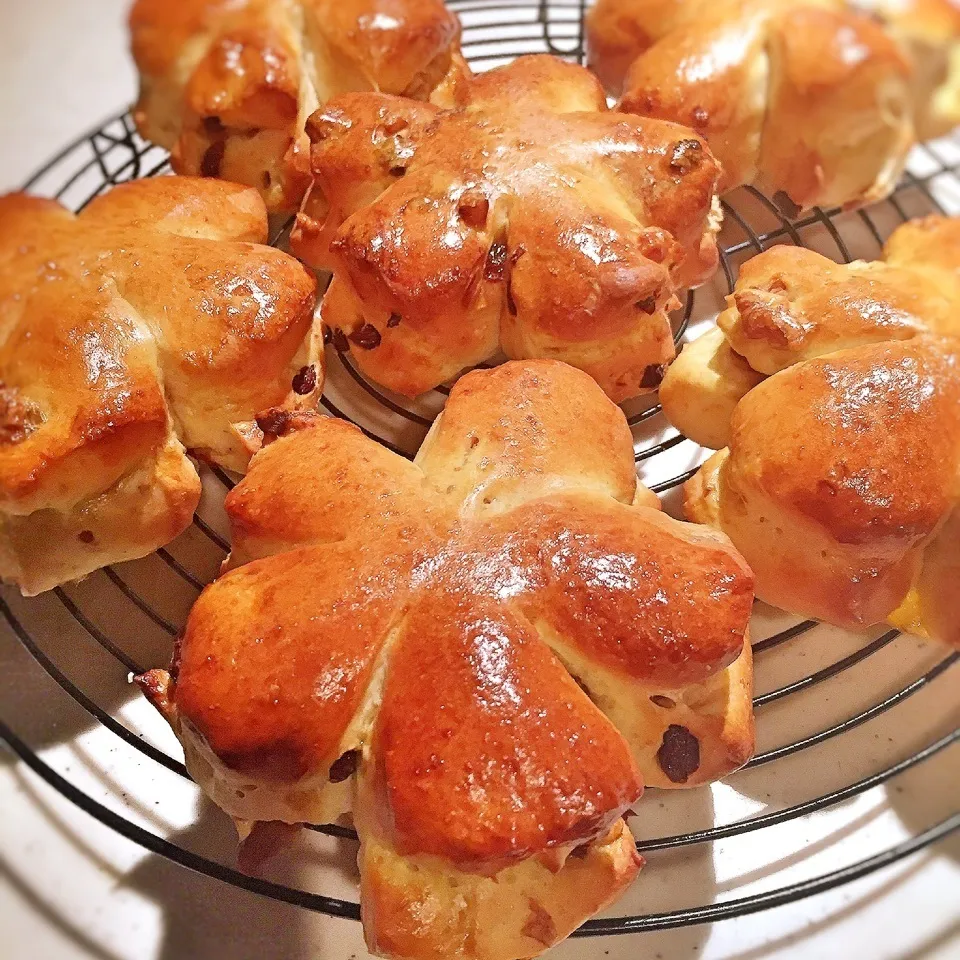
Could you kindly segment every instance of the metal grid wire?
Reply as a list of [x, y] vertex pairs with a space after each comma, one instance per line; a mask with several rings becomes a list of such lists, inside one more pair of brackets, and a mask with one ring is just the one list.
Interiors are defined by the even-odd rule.
[[[923, 148], [924, 173], [908, 173], [892, 198], [880, 206], [854, 213], [816, 210], [798, 220], [788, 219], [770, 200], [748, 187], [724, 203], [725, 227], [721, 245], [721, 276], [729, 292], [743, 260], [781, 241], [808, 246], [808, 231], [815, 230], [833, 246], [825, 252], [846, 263], [853, 259], [846, 239], [852, 218], [878, 248], [893, 226], [917, 210], [940, 210], [932, 184], [958, 175], [960, 150], [954, 145], [949, 159], [932, 147]], [[464, 18], [464, 50], [476, 69], [490, 68], [521, 54], [548, 52], [582, 62], [584, 0], [520, 0], [514, 3], [456, 0], [450, 5]], [[76, 211], [114, 183], [168, 171], [166, 153], [140, 139], [125, 113], [67, 147], [31, 178], [26, 188], [58, 198]], [[146, 849], [200, 873], [259, 894], [333, 916], [359, 919], [359, 904], [253, 877], [186, 849], [142, 827], [88, 796], [50, 766], [1, 719], [0, 736], [29, 769], [87, 813]], [[589, 921], [575, 935], [585, 936], [667, 929], [745, 915], [802, 899], [857, 879], [913, 854], [960, 828], [960, 811], [891, 848], [869, 858], [807, 880], [749, 896], [673, 911]], [[407, 457], [413, 454], [450, 388], [440, 387], [431, 400], [413, 402], [387, 393], [364, 379], [347, 355], [330, 348], [329, 378], [348, 388], [324, 392], [323, 404], [330, 414], [354, 420], [369, 435]], [[890, 781], [948, 749], [960, 740], [958, 729], [906, 757], [841, 788], [776, 811], [701, 830], [638, 841], [638, 849], [647, 852], [690, 846], [758, 832], [835, 806]], [[0, 595], [0, 612], [22, 645], [57, 685], [97, 723], [149, 760], [184, 778], [190, 778], [182, 763], [141, 738], [81, 689], [45, 648], [44, 637], [15, 612]], [[838, 737], [894, 708], [935, 681], [960, 659], [960, 653], [950, 653], [889, 696], [819, 731], [755, 756], [747, 768], [765, 766]], [[660, 406], [653, 400], [639, 403], [626, 411], [635, 435], [637, 464], [645, 464], [688, 441], [662, 421]], [[835, 663], [755, 698], [755, 709], [811, 689], [852, 669], [891, 644], [900, 634], [891, 630]], [[146, 666], [126, 653], [122, 638], [112, 636], [97, 624], [100, 618], [62, 587], [53, 592], [65, 612], [126, 671], [141, 672]], [[102, 573], [113, 589], [115, 604], [130, 604], [172, 639], [181, 629], [119, 571], [108, 567]], [[756, 657], [803, 637], [817, 625], [806, 620], [753, 644]], [[205, 581], [165, 548], [156, 555], [188, 590], [201, 591]], [[198, 513], [193, 524], [220, 559], [229, 549], [228, 541]], [[696, 471], [696, 463], [651, 485], [662, 493], [678, 486]], [[676, 341], [681, 342], [694, 311], [695, 297], [691, 293], [675, 324]], [[312, 829], [353, 841], [357, 835], [347, 827], [328, 825]], [[359, 412], [372, 405], [388, 418], [369, 423]], [[211, 472], [225, 489], [235, 482], [222, 469]], [[273, 240], [282, 240], [288, 225], [280, 225]], [[363, 403], [350, 402], [349, 390], [357, 391]], [[404, 442], [394, 442], [398, 423]], [[703, 452], [697, 449], [690, 461], [700, 461]]]

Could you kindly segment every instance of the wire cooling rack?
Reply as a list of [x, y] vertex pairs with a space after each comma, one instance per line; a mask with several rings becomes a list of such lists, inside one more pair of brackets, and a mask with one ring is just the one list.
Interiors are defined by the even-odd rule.
[[[753, 626], [759, 691], [755, 699], [761, 751], [727, 784], [755, 802], [737, 803], [715, 789], [710, 804], [691, 797], [703, 791], [661, 794], [654, 811], [645, 799], [631, 824], [653, 871], [657, 854], [712, 845], [716, 875], [733, 840], [771, 850], [768, 864], [724, 888], [749, 891], [739, 896], [719, 896], [716, 882], [697, 885], [704, 901], [682, 906], [678, 894], [658, 897], [667, 909], [641, 912], [629, 895], [614, 913], [585, 923], [577, 936], [619, 934], [696, 925], [779, 907], [851, 882], [928, 848], [960, 827], [956, 806], [928, 822], [910, 816], [903, 839], [853, 861], [836, 863], [831, 842], [833, 825], [810, 847], [808, 861], [821, 866], [810, 875], [783, 884], [776, 856], [796, 852], [794, 839], [784, 852], [773, 838], [784, 825], [809, 824], [814, 835], [820, 817], [895, 786], [917, 768], [956, 761], [957, 715], [950, 709], [933, 724], [917, 723], [921, 742], [901, 731], [944, 701], [943, 680], [960, 657], [891, 632], [856, 638], [808, 621], [797, 623], [759, 604]], [[28, 602], [9, 589], [0, 593], [0, 613], [28, 656], [54, 683], [44, 713], [83, 714], [89, 723], [194, 791], [173, 739], [151, 713], [130, 719], [128, 675], [164, 662], [194, 597], [212, 577], [229, 547], [221, 504], [234, 479], [221, 470], [204, 468], [205, 496], [189, 532], [151, 558], [102, 570], [87, 580]], [[673, 325], [678, 344], [712, 319], [743, 261], [777, 242], [809, 246], [839, 261], [878, 256], [883, 240], [897, 224], [917, 214], [960, 211], [960, 142], [948, 140], [918, 148], [896, 193], [884, 203], [858, 212], [816, 210], [800, 219], [788, 220], [772, 202], [751, 188], [739, 191], [724, 201], [725, 224], [721, 239], [721, 269], [714, 283], [689, 296]], [[22, 732], [22, 717], [2, 716], [0, 736], [27, 767], [88, 814], [146, 849], [200, 873], [264, 896], [335, 916], [357, 919], [360, 910], [335, 878], [326, 893], [243, 873], [149, 827], [141, 809], [183, 789], [151, 773], [136, 799], [110, 785], [103, 803], [47, 760]], [[452, 2], [465, 24], [463, 48], [475, 69], [488, 69], [521, 54], [546, 52], [581, 61], [584, 3], [525, 0], [515, 2]], [[66, 148], [32, 177], [26, 188], [61, 200], [76, 211], [114, 183], [169, 171], [165, 152], [138, 137], [128, 114], [120, 115]], [[448, 387], [411, 402], [367, 382], [346, 355], [329, 346], [325, 410], [354, 421], [368, 434], [402, 455], [412, 456], [442, 405]], [[706, 453], [666, 425], [655, 398], [626, 404], [640, 476], [670, 504], [672, 494], [696, 469]], [[350, 851], [356, 835], [347, 825], [313, 827]], [[283, 244], [288, 225], [277, 223], [274, 241]]]

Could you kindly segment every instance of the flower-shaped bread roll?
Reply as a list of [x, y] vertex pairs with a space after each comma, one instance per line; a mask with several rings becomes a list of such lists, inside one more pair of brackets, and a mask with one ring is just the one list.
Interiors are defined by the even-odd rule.
[[893, 189], [913, 141], [913, 71], [905, 51], [882, 25], [838, 0], [599, 0], [587, 17], [589, 62], [613, 93], [622, 93], [619, 109], [687, 124], [708, 141], [723, 168], [722, 192], [749, 183], [769, 195], [789, 216], [812, 206], [863, 204], [882, 198]]
[[200, 481], [183, 448], [232, 470], [243, 470], [261, 437], [254, 416], [275, 403], [292, 408], [315, 407], [323, 376], [319, 324], [314, 324], [316, 281], [295, 259], [265, 245], [268, 219], [262, 202], [254, 190], [226, 183], [186, 178], [163, 177], [125, 184], [94, 200], [78, 217], [53, 201], [15, 194], [0, 198], [0, 574], [30, 595], [84, 575], [106, 564], [145, 555], [173, 538], [189, 523], [200, 496]]
[[332, 95], [353, 90], [374, 90], [449, 103], [467, 69], [459, 54], [460, 22], [439, 0], [157, 0], [136, 0], [130, 15], [133, 54], [140, 77], [140, 95], [133, 116], [143, 136], [171, 150], [173, 166], [179, 173], [220, 177], [257, 187], [270, 210], [295, 210], [309, 181], [307, 147], [303, 131], [305, 118]]
[[925, 335], [908, 340], [869, 344], [798, 363], [764, 381], [745, 396], [734, 411], [729, 447], [716, 453], [687, 485], [687, 516], [725, 531], [752, 565], [759, 598], [796, 613], [855, 629], [886, 621], [905, 630], [960, 646], [960, 601], [956, 584], [960, 566], [960, 343]]
[[723, 447], [687, 486], [687, 515], [725, 531], [747, 558], [757, 578], [757, 596], [786, 609], [851, 628], [887, 621], [913, 632], [960, 645], [956, 582], [960, 563], [960, 220], [931, 217], [902, 225], [886, 242], [883, 261], [837, 264], [809, 250], [779, 245], [745, 263], [717, 327], [685, 347], [665, 378], [660, 395], [668, 419], [705, 446]]
[[635, 475], [631, 437], [623, 415], [585, 374], [554, 361], [514, 363], [462, 377], [413, 464], [391, 453], [342, 421], [296, 414], [271, 419], [280, 436], [264, 448], [227, 501], [234, 542], [231, 569], [204, 591], [191, 613], [171, 671], [152, 671], [139, 681], [179, 734], [191, 772], [213, 800], [237, 819], [324, 822], [352, 807], [361, 842], [361, 898], [368, 945], [375, 952], [402, 957], [529, 958], [551, 945], [616, 896], [639, 869], [632, 838], [620, 819], [647, 784], [692, 787], [741, 766], [752, 751], [751, 662], [746, 635], [752, 600], [751, 575], [724, 536], [665, 517]]
[[473, 79], [466, 89], [467, 105], [448, 111], [406, 99], [359, 93], [333, 99], [308, 121], [314, 180], [291, 239], [294, 252], [311, 265], [331, 269], [334, 275], [322, 312], [340, 350], [349, 349], [360, 368], [373, 380], [406, 395], [420, 394], [502, 349], [510, 358], [558, 358], [589, 372], [613, 399], [624, 399], [654, 388], [675, 353], [667, 311], [677, 304], [676, 289], [701, 282], [716, 269], [717, 165], [700, 137], [677, 125], [608, 112], [600, 85], [584, 68], [546, 56], [527, 57]]

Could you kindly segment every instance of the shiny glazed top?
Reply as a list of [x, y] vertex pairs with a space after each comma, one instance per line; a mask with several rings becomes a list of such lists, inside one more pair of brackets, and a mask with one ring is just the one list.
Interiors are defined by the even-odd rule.
[[893, 188], [913, 140], [914, 72], [904, 49], [880, 23], [839, 0], [687, 0], [667, 4], [660, 0], [600, 0], [587, 16], [588, 61], [610, 91], [622, 95], [618, 109], [687, 124], [706, 139], [723, 167], [722, 192], [743, 184], [754, 184], [790, 216], [808, 207], [859, 204], [882, 198]]
[[[552, 648], [559, 644], [601, 668], [659, 689], [683, 690], [732, 663], [742, 648], [752, 602], [752, 577], [724, 536], [669, 519], [642, 502], [633, 468], [632, 442], [624, 417], [587, 376], [560, 363], [513, 363], [462, 377], [413, 465], [386, 451], [339, 420], [290, 418], [228, 499], [238, 562], [248, 561], [207, 587], [192, 611], [173, 671], [175, 708], [223, 762], [238, 771], [281, 785], [360, 772], [378, 797], [378, 827], [402, 853], [434, 853], [476, 870], [600, 836], [641, 792], [641, 778], [624, 738], [570, 675]], [[344, 769], [339, 747], [350, 724], [360, 724], [362, 753]]]
[[403, 393], [417, 395], [503, 348], [510, 357], [550, 356], [586, 369], [615, 400], [656, 387], [662, 367], [674, 354], [667, 313], [680, 287], [702, 283], [716, 268], [714, 202], [719, 169], [702, 140], [685, 127], [608, 112], [598, 81], [585, 69], [547, 56], [523, 58], [473, 79], [465, 88], [466, 105], [445, 112], [427, 104], [373, 94], [352, 94], [333, 99], [308, 121], [314, 183], [298, 218], [291, 247], [306, 262], [334, 270], [335, 279], [324, 305], [325, 316], [369, 376]]
[[909, 340], [867, 345], [840, 351], [793, 366], [758, 385], [739, 404], [733, 417], [729, 467], [738, 487], [756, 483], [773, 500], [821, 523], [840, 543], [881, 543], [889, 539], [902, 551], [933, 534], [960, 493], [960, 359], [955, 341], [919, 337]]
[[266, 214], [255, 192], [232, 184], [162, 176], [123, 185], [96, 199], [77, 217], [55, 202], [12, 193], [0, 202], [0, 509], [19, 514], [71, 505], [107, 488], [166, 440], [171, 426], [187, 448], [233, 469], [244, 469], [251, 451], [235, 425], [253, 421], [257, 410], [272, 404], [309, 404], [310, 396], [293, 396], [290, 383], [312, 326], [316, 284], [314, 278], [294, 259], [266, 245]]

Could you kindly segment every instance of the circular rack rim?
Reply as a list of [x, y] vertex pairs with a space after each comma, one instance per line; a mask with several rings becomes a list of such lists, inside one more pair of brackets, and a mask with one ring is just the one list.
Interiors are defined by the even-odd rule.
[[[359, 920], [359, 904], [249, 876], [180, 846], [144, 828], [87, 795], [50, 766], [0, 718], [0, 739], [35, 774], [89, 815], [144, 848], [199, 873], [260, 895], [333, 916]], [[926, 848], [960, 828], [959, 811], [893, 847], [865, 859], [803, 881], [748, 896], [671, 911], [588, 921], [573, 936], [590, 936], [661, 930], [738, 917], [804, 899], [867, 875]], [[56, 190], [58, 200], [91, 173], [101, 178], [93, 192], [73, 205], [78, 210], [111, 184], [166, 171], [167, 157], [139, 139], [126, 112], [75, 140], [31, 177], [24, 189], [33, 187], [87, 145], [93, 152]], [[959, 728], [878, 771], [829, 793], [771, 812], [697, 831], [637, 841], [637, 849], [644, 852], [701, 844], [762, 830], [828, 808], [878, 787], [960, 743]], [[510, 54], [546, 52], [583, 62], [583, 0], [533, 0], [529, 2], [453, 2], [450, 7], [462, 15], [536, 11], [535, 20], [483, 22], [484, 29], [521, 25], [532, 29], [531, 37], [511, 42]], [[773, 242], [788, 241], [804, 247], [802, 231], [817, 224], [825, 229], [844, 263], [853, 258], [834, 221], [840, 210], [814, 210], [793, 221], [760, 192], [747, 188], [747, 195], [774, 219], [774, 227], [758, 232], [734, 202], [723, 201], [725, 219], [740, 229], [743, 239], [720, 248], [720, 266], [729, 290], [734, 286], [737, 257], [760, 252]], [[1, 595], [0, 614], [21, 644], [51, 679], [94, 720], [144, 757], [189, 780], [184, 764], [146, 741], [102, 708], [63, 672]], [[892, 709], [933, 682], [960, 660], [960, 652], [951, 652], [890, 696], [816, 733], [754, 756], [747, 768], [767, 764], [831, 740]], [[755, 710], [817, 685], [869, 659], [900, 636], [893, 629], [829, 666], [753, 699]], [[934, 171], [921, 177], [909, 172], [887, 202], [902, 221], [909, 219], [900, 198], [905, 191], [918, 190], [934, 210], [942, 210], [931, 188], [932, 181], [945, 174], [956, 176], [960, 163], [948, 163], [931, 145], [923, 145]], [[88, 636], [130, 673], [144, 669], [92, 621], [62, 586], [53, 595]], [[344, 353], [334, 353], [351, 382], [390, 412], [424, 429], [433, 421], [369, 384]], [[118, 593], [171, 638], [180, 631], [111, 566], [102, 572]], [[808, 619], [753, 644], [757, 656], [807, 634], [817, 623]], [[496, 42], [472, 37], [469, 26], [464, 32], [464, 47], [473, 65], [504, 59], [504, 53], [484, 53]], [[206, 584], [163, 547], [156, 554], [172, 572], [197, 592]], [[634, 453], [638, 463], [651, 459], [686, 440], [676, 431]], [[230, 544], [197, 513], [193, 524], [216, 549], [226, 554]], [[884, 236], [867, 208], [855, 213], [879, 247]], [[651, 486], [657, 493], [673, 489], [697, 472], [695, 467]], [[692, 292], [675, 326], [675, 340], [680, 343], [695, 305]], [[660, 405], [653, 403], [628, 418], [634, 428], [660, 415]], [[325, 825], [312, 828], [331, 836], [355, 841], [356, 832], [343, 826]], [[357, 424], [363, 431], [396, 452], [412, 456], [364, 423]], [[326, 395], [321, 402], [329, 414], [351, 419]], [[211, 472], [226, 489], [235, 481], [216, 467]], [[110, 164], [112, 152], [127, 151], [118, 166]], [[576, 27], [574, 36], [558, 36], [557, 29]], [[575, 13], [575, 19], [554, 17], [559, 10]], [[287, 223], [271, 239], [276, 243], [287, 231]], [[527, 43], [531, 49], [516, 49], [517, 42]]]

